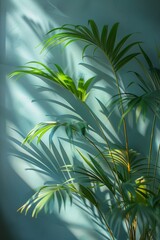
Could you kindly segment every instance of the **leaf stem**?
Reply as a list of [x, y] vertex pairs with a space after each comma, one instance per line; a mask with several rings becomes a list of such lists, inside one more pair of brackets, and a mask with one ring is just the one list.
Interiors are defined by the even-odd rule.
[[[125, 140], [125, 144], [127, 156], [127, 159], [130, 166], [129, 151], [129, 144], [128, 140], [127, 127], [126, 120], [127, 119], [123, 118], [123, 127]], [[124, 108], [122, 102], [122, 94], [120, 89], [119, 80], [117, 74], [114, 69], [113, 69], [116, 81], [116, 83], [117, 87], [120, 100], [121, 112], [123, 116], [124, 113]]]
[[155, 190], [155, 185], [156, 175], [158, 164], [158, 162], [160, 154], [160, 143], [158, 149], [157, 153], [155, 166], [154, 170], [154, 174], [153, 179], [154, 179], [153, 184], [153, 190]]
[[[115, 161], [113, 156], [112, 151], [111, 149], [107, 138], [103, 131], [103, 130], [100, 124], [99, 123], [99, 119], [97, 119], [97, 117], [93, 111], [91, 110], [87, 104], [84, 105], [87, 107], [87, 108], [89, 112], [90, 112], [94, 119], [102, 135], [102, 137], [106, 143], [108, 148], [108, 149], [111, 153], [112, 160], [114, 165], [117, 176], [118, 176], [118, 173]], [[93, 142], [93, 141], [91, 142], [93, 146], [97, 149], [100, 154], [102, 155], [102, 153]], [[117, 179], [117, 184], [119, 181], [119, 188], [120, 186], [119, 178], [116, 178], [116, 175], [113, 176]], [[107, 164], [108, 163], [110, 169], [112, 170], [111, 166], [109, 164], [107, 160]], [[103, 158], [106, 160], [105, 156], [103, 154]], [[88, 139], [88, 140], [92, 141], [89, 139]]]
[[[107, 59], [112, 69], [113, 75], [114, 73], [117, 88], [119, 97], [120, 99], [121, 114], [124, 115], [124, 109], [122, 101], [122, 94], [120, 88], [119, 79], [117, 73], [117, 72], [114, 67], [108, 56], [106, 52], [104, 52]], [[127, 155], [127, 159], [130, 166], [129, 151], [129, 146], [128, 137], [127, 130], [127, 126], [126, 121], [124, 116], [123, 121], [123, 127], [125, 142], [125, 146]]]
[[112, 239], [115, 240], [115, 238], [111, 229], [109, 225], [108, 224], [108, 223], [105, 218], [99, 207], [97, 207], [98, 210], [100, 215], [102, 218], [105, 224], [108, 231], [109, 232]]
[[114, 178], [118, 184], [119, 182], [119, 180], [115, 174], [111, 166], [108, 161], [105, 160], [107, 159], [106, 158], [102, 152], [97, 146], [90, 138], [85, 136], [85, 137], [94, 147], [100, 154], [105, 161], [107, 162], [108, 165], [110, 170], [111, 170], [112, 174], [113, 174]]
[[156, 115], [154, 115], [153, 120], [151, 132], [150, 137], [149, 153], [148, 160], [148, 173], [149, 175], [150, 165], [152, 155], [153, 143], [154, 134], [156, 122]]

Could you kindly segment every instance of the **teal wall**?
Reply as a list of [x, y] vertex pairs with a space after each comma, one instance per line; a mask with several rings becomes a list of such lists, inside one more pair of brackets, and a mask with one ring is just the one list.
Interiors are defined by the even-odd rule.
[[[95, 73], [78, 64], [82, 62], [80, 45], [74, 44], [65, 51], [59, 47], [52, 52], [47, 54], [39, 54], [41, 47], [36, 47], [51, 28], [67, 23], [80, 24], [87, 24], [88, 19], [94, 19], [99, 26], [116, 22], [120, 22], [121, 33], [129, 33], [136, 32], [135, 38], [144, 42], [144, 46], [150, 56], [156, 61], [155, 47], [159, 45], [160, 33], [159, 29], [160, 17], [159, 11], [160, 7], [160, 0], [69, 0], [0, 0], [0, 67], [1, 85], [0, 104], [1, 108], [0, 123], [0, 129], [1, 133], [0, 138], [1, 145], [0, 172], [0, 189], [1, 193], [0, 200], [0, 239], [7, 240], [58, 240], [104, 240], [106, 236], [96, 216], [91, 210], [88, 216], [84, 210], [75, 206], [70, 207], [59, 215], [56, 209], [52, 215], [47, 215], [42, 214], [36, 219], [32, 219], [30, 215], [25, 216], [17, 213], [17, 209], [21, 206], [32, 193], [32, 189], [43, 183], [46, 179], [38, 173], [24, 170], [32, 165], [25, 163], [22, 159], [30, 159], [31, 157], [26, 150], [19, 143], [32, 127], [38, 122], [50, 119], [64, 111], [63, 106], [60, 110], [54, 100], [61, 101], [61, 97], [57, 96], [55, 87], [55, 93], [49, 94], [41, 93], [37, 85], [46, 87], [47, 85], [36, 79], [31, 78], [20, 81], [11, 80], [7, 79], [6, 75], [18, 66], [32, 60], [39, 60], [49, 64], [56, 63], [60, 64], [63, 68], [72, 73], [76, 76], [82, 74], [88, 77]], [[139, 141], [133, 138], [133, 145], [138, 146], [142, 140], [145, 133], [145, 126], [142, 126], [143, 129], [139, 129]], [[39, 154], [39, 160], [42, 155], [46, 160], [49, 156], [49, 151], [44, 155], [44, 148], [37, 149], [33, 146], [32, 150]], [[55, 174], [55, 179], [61, 179], [62, 177]], [[59, 157], [55, 150], [53, 158]], [[67, 95], [68, 101], [73, 101]], [[42, 101], [42, 99], [48, 99], [51, 101]], [[156, 135], [160, 134], [157, 128]], [[112, 138], [117, 138], [115, 134]], [[69, 146], [65, 145], [69, 150]]]

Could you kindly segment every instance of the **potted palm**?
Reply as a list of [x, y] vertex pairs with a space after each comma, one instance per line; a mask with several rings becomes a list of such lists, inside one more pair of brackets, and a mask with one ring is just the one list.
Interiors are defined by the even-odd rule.
[[[117, 230], [122, 223], [127, 234], [127, 239], [133, 240], [140, 239], [158, 239], [159, 233], [158, 228], [160, 223], [159, 219], [160, 215], [159, 204], [160, 204], [159, 177], [159, 160], [160, 144], [157, 138], [157, 148], [153, 147], [156, 138], [155, 131], [158, 124], [160, 109], [160, 70], [154, 66], [151, 60], [141, 46], [141, 41], [131, 41], [132, 34], [125, 35], [120, 39], [118, 39], [118, 32], [119, 24], [115, 23], [110, 29], [108, 25], [103, 26], [101, 32], [93, 20], [89, 20], [89, 26], [78, 25], [65, 25], [53, 29], [48, 33], [47, 38], [44, 42], [44, 49], [49, 49], [60, 44], [67, 46], [74, 42], [80, 41], [84, 44], [82, 48], [82, 56], [86, 57], [88, 49], [93, 53], [90, 57], [99, 63], [106, 64], [108, 77], [105, 80], [109, 86], [114, 85], [115, 92], [106, 104], [91, 92], [98, 80], [94, 77], [86, 80], [80, 76], [77, 82], [63, 70], [60, 66], [56, 64], [54, 69], [41, 62], [33, 61], [11, 73], [10, 77], [21, 77], [24, 75], [31, 75], [56, 84], [67, 91], [74, 96], [74, 100], [81, 106], [92, 119], [92, 124], [77, 111], [78, 118], [71, 114], [56, 121], [41, 122], [34, 127], [28, 134], [23, 143], [30, 144], [35, 138], [39, 144], [44, 134], [49, 133], [49, 143], [51, 147], [56, 130], [62, 127], [72, 144], [76, 146], [73, 150], [75, 153], [74, 157], [81, 160], [81, 164], [76, 164], [74, 160], [71, 164], [64, 164], [61, 168], [61, 172], [68, 172], [68, 177], [63, 183], [55, 184], [51, 183], [45, 184], [38, 189], [35, 193], [18, 211], [27, 213], [31, 208], [33, 217], [36, 217], [40, 211], [50, 212], [51, 202], [57, 199], [59, 205], [65, 204], [68, 198], [71, 203], [75, 196], [88, 201], [97, 211], [111, 239], [119, 239]], [[129, 135], [129, 118], [127, 117], [131, 115], [135, 116], [134, 127], [134, 136], [140, 120], [149, 118], [149, 129], [151, 129], [149, 137], [147, 136], [148, 147], [146, 154], [140, 145], [138, 150], [131, 147], [132, 132]], [[135, 64], [140, 67], [139, 71], [131, 70], [133, 76], [127, 87], [121, 74], [121, 70], [126, 70], [126, 66], [130, 61], [135, 61]], [[115, 113], [118, 120], [119, 124], [114, 126], [114, 130], [119, 136], [120, 141], [112, 141], [109, 135], [109, 129], [106, 125]], [[96, 109], [88, 103], [88, 98], [95, 98], [100, 109], [99, 114], [97, 114]], [[97, 190], [105, 189], [107, 194], [104, 202], [97, 194]], [[76, 143], [77, 138], [82, 143], [79, 148]], [[87, 151], [86, 146], [90, 146], [91, 151]], [[108, 94], [105, 88], [103, 94]], [[101, 119], [102, 114], [105, 117]]]

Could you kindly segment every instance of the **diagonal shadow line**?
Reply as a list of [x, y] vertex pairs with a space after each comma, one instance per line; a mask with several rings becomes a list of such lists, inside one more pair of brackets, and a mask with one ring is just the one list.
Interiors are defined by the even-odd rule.
[[[25, 169], [28, 170], [33, 170], [38, 172], [41, 173], [43, 172], [44, 175], [48, 176], [53, 178], [53, 176], [57, 176], [59, 175], [58, 170], [54, 168], [53, 170], [47, 165], [49, 164], [44, 163], [45, 159], [43, 159], [43, 161], [33, 157], [31, 155], [23, 153], [24, 152], [18, 151], [18, 150], [14, 148], [10, 148], [10, 155], [15, 157], [21, 160], [23, 160], [28, 163], [37, 168], [30, 168], [32, 167]], [[13, 139], [9, 139], [15, 142], [15, 139], [11, 138]]]
[[59, 106], [65, 107], [64, 108], [69, 110], [75, 113], [77, 112], [72, 108], [68, 106], [68, 105], [56, 100], [48, 99], [34, 99], [36, 100], [32, 100], [32, 102], [38, 102], [38, 103], [43, 101], [46, 102], [50, 102], [58, 105]]
[[[92, 155], [94, 153], [93, 150], [95, 150], [86, 140], [85, 142], [83, 138], [83, 142], [80, 138], [78, 139], [72, 139], [72, 144], [75, 146], [80, 147], [78, 148], [83, 149], [85, 148], [88, 153]], [[93, 138], [91, 138], [99, 148], [105, 148], [106, 146], [106, 144], [102, 143], [101, 143], [97, 141]], [[58, 138], [66, 142], [70, 143], [70, 140], [68, 138], [62, 137], [60, 137]], [[77, 148], [73, 149], [76, 150], [76, 149]]]
[[[88, 216], [90, 216], [91, 220], [99, 227], [99, 231], [97, 228], [96, 231], [98, 234], [99, 235], [104, 237], [104, 238], [109, 240], [110, 239], [107, 235], [107, 229], [105, 228], [105, 224], [102, 219], [100, 215], [95, 211], [95, 208], [86, 201], [82, 203], [82, 200], [78, 198], [76, 198], [76, 201], [74, 203], [76, 206], [86, 213], [87, 213]], [[100, 229], [104, 231], [102, 232], [106, 232], [106, 234], [102, 233], [100, 230]]]
[[100, 216], [96, 213], [94, 208], [90, 206], [87, 202], [83, 203], [85, 202], [82, 203], [79, 198], [79, 202], [76, 198], [76, 202], [74, 202], [75, 205], [80, 208], [86, 213], [88, 214], [86, 215], [89, 215], [94, 223], [104, 230], [106, 230], [103, 222]]
[[[37, 157], [40, 158], [40, 162], [43, 158], [44, 161], [45, 157], [44, 154], [42, 154], [40, 150], [33, 145], [35, 144], [31, 145], [31, 146], [33, 149], [38, 155], [35, 155], [35, 152], [34, 154], [36, 158]], [[57, 155], [59, 158], [60, 154], [59, 156], [58, 152], [56, 148], [55, 155]], [[46, 152], [48, 152], [48, 148], [47, 147], [45, 148]], [[33, 152], [34, 151], [30, 151], [30, 154], [34, 153]], [[53, 150], [55, 146], [52, 146], [52, 148]], [[35, 161], [35, 158], [34, 159], [33, 157], [33, 161]], [[16, 142], [14, 143], [18, 143], [18, 144], [20, 143]], [[45, 145], [44, 143], [43, 147], [44, 149], [44, 145]], [[26, 160], [26, 156], [24, 156], [25, 158]], [[35, 31], [35, 29], [32, 30]], [[29, 150], [27, 149], [26, 149], [27, 151]], [[14, 140], [13, 138], [12, 140]], [[47, 162], [48, 164], [48, 161]]]
[[[39, 102], [43, 101], [48, 102], [52, 102], [60, 106], [64, 107], [66, 109], [70, 110], [76, 114], [79, 114], [79, 116], [83, 119], [84, 119], [88, 122], [87, 120], [88, 120], [92, 119], [91, 124], [92, 122], [91, 126], [95, 128], [95, 124], [96, 120], [92, 115], [90, 112], [86, 112], [88, 109], [84, 108], [84, 104], [79, 104], [81, 109], [82, 106], [83, 108], [83, 113], [82, 111], [80, 115], [79, 112], [78, 110], [77, 112], [77, 107], [79, 109], [77, 106], [77, 105], [73, 108], [69, 106], [68, 105], [56, 100], [48, 99], [37, 99], [32, 101], [36, 102], [34, 101]], [[106, 126], [101, 120], [102, 119], [98, 118], [100, 123], [102, 127], [108, 135], [112, 141], [117, 141], [116, 137], [113, 136], [113, 135]], [[74, 115], [66, 115], [68, 114], [59, 116], [59, 120], [60, 119], [64, 118], [62, 119], [68, 118], [77, 120], [81, 120], [81, 119]], [[102, 103], [97, 99], [102, 109], [102, 113], [104, 114], [104, 108], [106, 109], [103, 103]], [[73, 99], [67, 99], [67, 101], [69, 104], [73, 103]], [[108, 118], [107, 120], [111, 125], [112, 125]], [[53, 115], [46, 115], [49, 116], [56, 116], [52, 114]], [[86, 114], [86, 116], [85, 116], [84, 112], [85, 110]], [[97, 126], [96, 129], [94, 130], [97, 130]], [[94, 120], [94, 124], [93, 122]], [[87, 115], [87, 118], [86, 117]]]
[[31, 30], [32, 28], [32, 30], [41, 41], [43, 40], [45, 35], [46, 35], [46, 32], [38, 22], [37, 24], [34, 20], [30, 19], [26, 16], [22, 16], [22, 18], [30, 28]]
[[[35, 170], [33, 167], [33, 170], [38, 172], [40, 174], [45, 174], [49, 176], [53, 177], [53, 173], [55, 173], [53, 170], [49, 171], [50, 166], [48, 167], [48, 159], [44, 159], [44, 155], [45, 156], [42, 151], [41, 151], [35, 147], [33, 143], [28, 147], [24, 146], [22, 146], [20, 141], [12, 137], [10, 137], [9, 140], [15, 144], [19, 147], [20, 147], [20, 151], [14, 148], [13, 150], [11, 146], [11, 149], [10, 154], [12, 154], [17, 157], [18, 157], [23, 160], [24, 160], [29, 163], [30, 163], [35, 166], [40, 168], [40, 170]], [[70, 160], [67, 155], [62, 144], [60, 142], [60, 149], [62, 154], [62, 158], [54, 144], [52, 144], [52, 150], [53, 150], [57, 160], [61, 159], [61, 163], [61, 164], [58, 165], [59, 169], [56, 170], [58, 170], [58, 174], [54, 175], [54, 179], [57, 178], [55, 181], [51, 182], [48, 182], [51, 184], [56, 182], [59, 183], [58, 179], [60, 174], [60, 166], [62, 166], [62, 165], [70, 163]], [[98, 226], [100, 226], [98, 223], [98, 219], [98, 215], [95, 213], [94, 208], [90, 207], [90, 212], [87, 211], [88, 214], [93, 222]], [[50, 150], [48, 153], [48, 147], [46, 147], [45, 143], [42, 142], [42, 148], [45, 152], [48, 157], [52, 157], [53, 156]], [[22, 152], [24, 150], [29, 150], [29, 154], [26, 154]], [[101, 235], [102, 237], [103, 233], [102, 235], [97, 229], [97, 233]], [[47, 161], [47, 163], [43, 164], [45, 160]], [[66, 180], [68, 177], [69, 176], [65, 176]], [[86, 213], [86, 209], [80, 208], [83, 209]], [[42, 153], [42, 156], [40, 156], [40, 153]], [[65, 162], [62, 160], [63, 159], [65, 159]], [[97, 221], [95, 221], [95, 217], [97, 220]], [[64, 177], [63, 180], [64, 182]], [[33, 153], [33, 157], [32, 155]]]
[[[59, 163], [63, 163], [62, 157], [58, 154], [58, 151], [54, 151], [53, 154], [51, 152], [44, 142], [40, 141], [41, 150], [32, 143], [31, 143], [28, 148], [26, 145], [22, 145], [20, 141], [13, 137], [8, 137], [9, 141], [17, 147], [10, 145], [10, 150], [9, 154], [18, 158], [22, 159], [38, 168], [42, 169], [45, 175], [47, 175], [53, 178], [58, 178], [58, 180], [64, 181], [65, 174], [63, 173], [62, 175], [60, 170], [61, 168], [61, 164]], [[37, 169], [38, 170], [35, 170], [40, 172], [42, 170]], [[56, 149], [55, 147], [54, 150]]]
[[[76, 198], [74, 198], [74, 205], [75, 205], [83, 210], [96, 225], [102, 229], [106, 231], [103, 221], [98, 213], [97, 213], [95, 208], [88, 202], [84, 200], [82, 202], [80, 198], [76, 196]], [[67, 159], [68, 157], [65, 150], [64, 149], [62, 144], [60, 141], [60, 149], [64, 159]], [[79, 166], [84, 164], [79, 160], [76, 157], [76, 161], [74, 165], [73, 163], [74, 166]], [[101, 236], [105, 237], [105, 240], [107, 236], [100, 232], [101, 231], [96, 230], [97, 233]], [[75, 182], [77, 178], [79, 181], [78, 175], [77, 177], [75, 173], [74, 178], [75, 176]], [[67, 164], [71, 163], [69, 162], [71, 161], [66, 161]], [[103, 198], [105, 196], [102, 196], [102, 200]]]
[[[96, 156], [97, 160], [102, 162], [101, 163], [101, 164], [105, 170], [106, 174], [113, 180], [114, 180], [112, 175], [111, 174], [109, 168], [108, 170], [108, 165], [106, 161], [100, 156], [98, 151], [97, 151], [91, 146], [86, 142], [86, 143], [73, 139], [72, 142], [72, 143], [74, 146], [74, 154], [75, 152], [75, 150], [78, 154], [77, 149], [78, 148], [82, 150], [83, 150], [85, 146], [86, 152], [87, 154], [92, 156], [92, 155]], [[84, 161], [81, 161], [79, 157], [81, 156], [79, 155], [77, 156], [75, 155], [73, 157], [73, 165], [75, 170], [78, 171], [81, 169], [79, 168], [86, 168], [86, 164], [85, 166]], [[84, 178], [81, 174], [75, 173], [74, 178], [75, 176], [75, 181], [80, 182], [84, 182]], [[68, 143], [70, 143], [70, 140], [66, 138], [61, 137], [60, 140], [62, 140]], [[102, 147], [103, 150], [104, 148], [104, 144], [99, 144], [99, 143], [95, 145]]]
[[[72, 109], [68, 106], [67, 105], [68, 109], [69, 109], [76, 113], [77, 111], [76, 112], [77, 106], [74, 107], [75, 110]], [[73, 102], [73, 99], [69, 101], [67, 99], [68, 102], [73, 104], [74, 100]], [[88, 65], [85, 65], [84, 63], [84, 66], [89, 68], [92, 66]], [[59, 105], [66, 107], [66, 106], [61, 103], [59, 103]], [[87, 111], [85, 115], [87, 116], [87, 120], [88, 118], [88, 113]], [[32, 100], [37, 102], [40, 100]], [[34, 24], [34, 25], [36, 24], [32, 22], [31, 25]], [[95, 126], [93, 122], [92, 126]], [[85, 112], [84, 109], [83, 107], [83, 112]], [[37, 30], [35, 29], [35, 27], [33, 31]], [[41, 80], [46, 81], [44, 79]], [[95, 67], [94, 71], [96, 69]], [[54, 102], [57, 103], [58, 104], [58, 102]], [[83, 115], [81, 114], [80, 114], [81, 116]], [[102, 75], [102, 70], [101, 73]], [[106, 78], [106, 73], [105, 76]], [[98, 72], [97, 74], [99, 74]], [[49, 102], [49, 99], [48, 100]], [[85, 118], [86, 120], [86, 117]], [[103, 126], [104, 128], [104, 125]]]
[[[90, 204], [87, 200], [82, 200], [78, 197], [76, 195], [76, 199], [79, 201], [74, 202], [75, 205], [79, 207], [84, 211], [87, 212], [87, 213], [95, 224], [105, 231], [107, 231], [104, 226], [106, 224], [103, 221], [103, 220], [99, 214], [97, 212], [94, 206]], [[105, 212], [109, 211], [109, 208], [106, 206], [105, 201], [102, 204], [102, 200], [106, 199], [106, 194], [109, 194], [109, 191], [106, 189], [107, 190], [102, 192], [98, 190], [100, 189], [96, 189], [95, 193], [97, 197], [98, 200], [99, 198], [99, 202], [103, 210], [103, 208], [105, 208]], [[61, 146], [60, 148], [63, 156], [65, 158], [67, 157], [66, 152], [64, 149], [62, 144], [60, 142]], [[76, 157], [76, 162], [73, 165], [78, 167], [83, 164], [82, 163], [81, 161], [77, 161], [78, 160]], [[96, 230], [97, 233], [106, 238], [108, 236], [104, 235], [101, 231]], [[80, 180], [80, 178], [78, 178], [78, 176], [75, 177], [75, 182], [77, 177], [78, 180]], [[125, 232], [124, 230], [123, 228], [123, 232]], [[106, 172], [107, 174], [107, 171]]]
[[[109, 128], [106, 127], [106, 123], [105, 125], [99, 118], [99, 123], [100, 121], [101, 125], [111, 140], [113, 142], [117, 142], [117, 140], [118, 140], [118, 144], [120, 144], [119, 140], [115, 137], [112, 133], [114, 128], [113, 125], [109, 119], [106, 120], [109, 122], [110, 126], [112, 126], [112, 129], [109, 126]], [[66, 109], [70, 110], [76, 114], [78, 114], [78, 112], [72, 108], [71, 108], [67, 105], [61, 102], [56, 100], [46, 99], [39, 99], [35, 100], [32, 101], [36, 102], [40, 102], [42, 101], [51, 102], [63, 107]], [[57, 117], [57, 115], [52, 114], [48, 114], [45, 116], [52, 116], [56, 117], [57, 121], [58, 119], [60, 120], [73, 119], [79, 121], [82, 119], [74, 115], [68, 114], [61, 115]], [[101, 107], [102, 110], [101, 111], [105, 116], [109, 115], [109, 112], [105, 106], [101, 101], [97, 99], [98, 102]], [[118, 124], [117, 120], [114, 124], [117, 125], [118, 125]], [[108, 129], [110, 128], [111, 130]], [[106, 113], [107, 111], [107, 115]]]
[[[105, 66], [105, 71], [106, 71], [107, 70], [107, 72], [104, 72], [103, 70], [101, 70], [97, 67], [95, 66], [97, 65], [96, 63], [94, 67], [94, 65], [91, 65], [87, 63], [81, 63], [79, 64], [86, 68], [90, 70], [95, 73], [96, 73], [96, 79], [99, 75], [100, 79], [98, 79], [98, 80], [103, 79], [107, 82], [105, 83], [109, 82], [110, 87], [112, 87], [112, 90], [115, 90], [116, 85], [114, 77], [112, 76], [110, 72], [112, 71], [109, 70], [108, 72], [108, 69], [107, 69], [108, 65]], [[99, 67], [103, 66], [103, 63], [102, 63], [98, 65], [101, 66]], [[97, 83], [97, 79], [96, 81]]]
[[[103, 221], [103, 220], [95, 210], [93, 206], [88, 203], [87, 201], [82, 203], [81, 199], [79, 199], [77, 198], [75, 203], [74, 204], [80, 208], [88, 214], [92, 219], [92, 221], [103, 231], [97, 230], [96, 230], [98, 234], [99, 234], [104, 237], [108, 239], [111, 239], [107, 235], [107, 230]], [[122, 222], [121, 222], [119, 226], [120, 230], [120, 231], [113, 226], [112, 227], [113, 232], [116, 239], [124, 239], [125, 236], [127, 239], [127, 235], [125, 229], [125, 228]], [[100, 192], [101, 196], [100, 197], [99, 193], [96, 193], [100, 201], [101, 199], [102, 208], [104, 208], [105, 215], [107, 216], [107, 212], [109, 211], [110, 213], [110, 209], [107, 207], [106, 209], [106, 205], [104, 201], [104, 203], [102, 203], [102, 200], [105, 199], [107, 192], [109, 195], [109, 192], [107, 191], [105, 192]], [[112, 220], [108, 218], [108, 223], [110, 226], [114, 223], [111, 222]], [[101, 233], [103, 232], [101, 231], [106, 232], [106, 233]]]

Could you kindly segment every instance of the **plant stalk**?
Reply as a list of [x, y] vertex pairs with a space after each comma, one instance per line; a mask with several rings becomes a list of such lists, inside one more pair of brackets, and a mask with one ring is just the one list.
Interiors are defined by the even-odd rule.
[[[104, 52], [107, 59], [110, 64], [110, 65], [112, 69], [112, 71], [115, 77], [116, 84], [119, 96], [121, 105], [120, 104], [121, 108], [121, 113], [123, 116], [124, 112], [124, 108], [122, 102], [122, 94], [120, 88], [119, 80], [116, 70], [115, 71], [114, 67], [107, 54]], [[127, 156], [127, 158], [129, 166], [130, 166], [129, 151], [129, 144], [128, 140], [127, 127], [126, 120], [127, 119], [123, 118], [123, 128], [125, 141], [125, 145]]]
[[101, 216], [103, 220], [110, 235], [112, 239], [113, 240], [115, 240], [115, 238], [111, 229], [106, 220], [106, 219], [101, 211], [99, 207], [96, 208], [98, 209], [100, 216]]
[[[129, 144], [128, 140], [127, 127], [126, 120], [127, 119], [123, 118], [123, 128], [125, 140], [125, 144], [127, 156], [128, 163], [130, 164], [129, 153]], [[116, 81], [117, 89], [118, 89], [118, 93], [120, 98], [121, 106], [121, 112], [123, 116], [124, 113], [124, 108], [122, 102], [122, 96], [119, 83], [118, 77], [116, 71], [115, 73], [115, 69], [114, 71], [113, 69]]]
[[156, 121], [156, 115], [154, 115], [153, 120], [151, 132], [150, 139], [149, 151], [148, 162], [148, 176], [149, 174], [150, 166], [152, 154], [153, 145], [153, 141], [155, 129]]
[[158, 165], [158, 162], [160, 154], [160, 143], [158, 149], [157, 153], [155, 166], [153, 180], [154, 178], [153, 185], [153, 190], [155, 190], [155, 186], [156, 180], [155, 182], [156, 178], [156, 174]]

